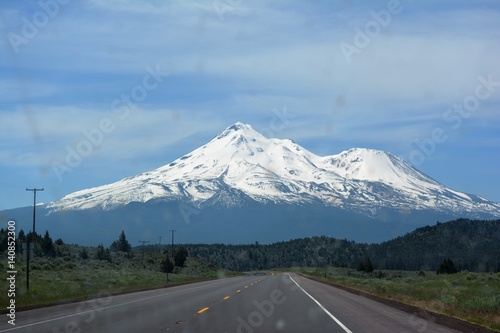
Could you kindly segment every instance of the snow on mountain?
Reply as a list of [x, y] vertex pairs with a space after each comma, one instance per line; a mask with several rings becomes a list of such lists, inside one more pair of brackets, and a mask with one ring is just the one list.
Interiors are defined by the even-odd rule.
[[91, 209], [96, 207], [108, 210], [134, 202], [144, 202], [155, 200], [188, 202], [196, 206], [206, 204], [228, 206], [241, 204], [236, 197], [221, 194], [235, 190], [258, 202], [290, 203], [307, 204], [311, 203], [350, 209], [369, 215], [375, 215], [381, 209], [386, 208], [403, 210], [408, 209], [424, 210], [429, 209], [442, 212], [467, 213], [471, 215], [489, 214], [493, 216], [500, 216], [500, 205], [476, 196], [454, 191], [423, 174], [401, 159], [389, 153], [377, 150], [356, 148], [335, 155], [323, 157], [315, 155], [290, 140], [268, 139], [247, 124], [237, 123], [226, 129], [205, 145], [160, 168], [109, 184], [72, 193], [59, 200], [48, 205], [50, 211]]

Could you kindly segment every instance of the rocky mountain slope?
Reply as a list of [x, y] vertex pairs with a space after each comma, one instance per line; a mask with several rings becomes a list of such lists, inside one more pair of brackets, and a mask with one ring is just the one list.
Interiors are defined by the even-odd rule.
[[358, 148], [348, 150], [336, 155], [322, 157], [312, 153], [290, 140], [268, 139], [248, 125], [237, 123], [226, 129], [205, 145], [160, 168], [109, 184], [76, 192], [48, 205], [50, 212], [96, 208], [109, 210], [135, 202], [162, 201], [180, 201], [195, 207], [205, 207], [210, 206], [229, 207], [246, 205], [248, 198], [259, 203], [312, 204], [336, 207], [357, 212], [369, 216], [376, 216], [383, 209], [434, 211], [479, 218], [500, 216], [500, 205], [475, 195], [467, 194], [450, 189], [417, 170], [405, 161], [389, 153], [377, 150]]

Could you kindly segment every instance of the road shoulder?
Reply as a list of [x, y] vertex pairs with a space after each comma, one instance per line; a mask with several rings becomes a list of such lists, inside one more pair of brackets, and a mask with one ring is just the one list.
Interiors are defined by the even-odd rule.
[[438, 313], [394, 300], [385, 298], [352, 288], [348, 287], [329, 281], [328, 282], [313, 276], [306, 275], [301, 273], [295, 273], [305, 278], [312, 280], [338, 288], [360, 296], [362, 296], [392, 307], [405, 312], [419, 317], [425, 320], [428, 320], [440, 325], [462, 332], [473, 333], [497, 333], [499, 332], [484, 327], [467, 322], [463, 320]]

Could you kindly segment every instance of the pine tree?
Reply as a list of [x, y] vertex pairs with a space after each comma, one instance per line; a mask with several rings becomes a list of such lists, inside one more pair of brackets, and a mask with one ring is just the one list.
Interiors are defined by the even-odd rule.
[[41, 248], [43, 255], [51, 257], [55, 257], [55, 250], [53, 242], [51, 237], [50, 236], [48, 231], [47, 230], [42, 240], [41, 241]]
[[164, 257], [160, 264], [160, 270], [165, 273], [172, 273], [174, 269], [174, 265], [168, 256], [168, 255]]
[[107, 248], [105, 249], [102, 243], [98, 245], [95, 255], [94, 254], [95, 259], [102, 260], [106, 260], [109, 262], [111, 262], [112, 261], [110, 253], [109, 248]]
[[370, 273], [374, 271], [374, 267], [372, 262], [370, 258], [368, 257], [366, 257], [363, 261], [359, 262], [358, 265], [357, 269], [358, 271], [362, 271], [368, 273]]
[[111, 249], [114, 251], [117, 251], [130, 252], [132, 248], [131, 244], [130, 244], [126, 238], [124, 231], [122, 230], [118, 240], [113, 242], [111, 245]]
[[81, 252], [79, 254], [80, 258], [84, 260], [88, 259], [88, 255], [85, 248], [83, 248]]
[[186, 248], [182, 247], [178, 249], [177, 249], [175, 253], [174, 258], [175, 266], [183, 267], [188, 256], [188, 252]]
[[454, 263], [451, 259], [447, 258], [448, 259], [444, 259], [437, 271], [437, 274], [453, 274], [457, 273], [457, 271]]

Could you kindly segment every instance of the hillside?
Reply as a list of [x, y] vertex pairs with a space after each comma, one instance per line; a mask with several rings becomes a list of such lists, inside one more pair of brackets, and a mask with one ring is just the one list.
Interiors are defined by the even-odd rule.
[[481, 272], [491, 272], [500, 270], [500, 220], [488, 221], [461, 219], [416, 229], [408, 234], [380, 244], [367, 244], [327, 237], [315, 237], [298, 239], [266, 245], [256, 243], [252, 245], [234, 245], [212, 244], [185, 245], [192, 256], [199, 256], [218, 266], [233, 270], [249, 270], [282, 267], [305, 266], [314, 267], [337, 266], [354, 268], [367, 257], [371, 259], [376, 269], [413, 270], [435, 271], [443, 259], [450, 258], [454, 261], [457, 269]]
[[391, 269], [420, 270], [434, 270], [439, 263], [445, 258], [452, 258], [457, 268], [461, 270], [488, 272], [500, 269], [500, 220], [484, 221], [460, 219], [452, 222], [444, 223], [437, 223], [436, 225], [419, 228], [414, 231], [403, 236], [368, 248], [368, 254], [376, 266]]

